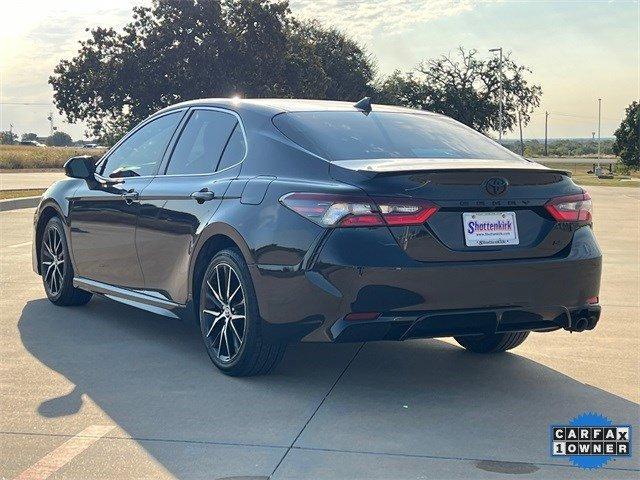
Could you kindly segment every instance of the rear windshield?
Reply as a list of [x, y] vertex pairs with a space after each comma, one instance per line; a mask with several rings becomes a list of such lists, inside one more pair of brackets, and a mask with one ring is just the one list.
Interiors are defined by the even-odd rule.
[[358, 112], [320, 111], [322, 112], [295, 112], [276, 115], [273, 120], [276, 127], [290, 139], [305, 149], [330, 161], [388, 158], [489, 159], [513, 159], [519, 157], [483, 135], [453, 120], [443, 117], [432, 115], [390, 112], [372, 112], [368, 115]]

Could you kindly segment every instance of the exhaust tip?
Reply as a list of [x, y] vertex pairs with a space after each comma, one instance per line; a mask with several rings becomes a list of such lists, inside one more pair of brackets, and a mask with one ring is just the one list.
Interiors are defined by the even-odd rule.
[[570, 332], [582, 332], [589, 327], [589, 319], [585, 317], [579, 317], [574, 321], [570, 321], [566, 326], [565, 324], [564, 329]]
[[584, 317], [580, 317], [576, 322], [572, 329], [573, 330], [577, 332], [580, 332], [585, 331], [588, 325], [588, 319]]

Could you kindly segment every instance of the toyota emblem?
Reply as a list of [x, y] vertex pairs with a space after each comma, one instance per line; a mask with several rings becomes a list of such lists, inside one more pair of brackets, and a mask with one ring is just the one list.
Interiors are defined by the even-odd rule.
[[506, 190], [508, 185], [508, 181], [503, 178], [492, 178], [487, 180], [485, 186], [486, 191], [491, 195], [497, 196], [503, 194]]

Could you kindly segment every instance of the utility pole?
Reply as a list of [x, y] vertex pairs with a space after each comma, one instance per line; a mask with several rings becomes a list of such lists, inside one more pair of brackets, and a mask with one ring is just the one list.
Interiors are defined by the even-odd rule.
[[521, 155], [524, 156], [524, 148], [523, 135], [522, 124], [521, 113], [519, 109], [518, 112], [518, 119], [520, 138], [520, 145]]
[[503, 125], [503, 51], [502, 47], [499, 47], [488, 50], [491, 52], [499, 52], [499, 140], [502, 141]]
[[54, 112], [50, 111], [48, 116], [47, 119], [49, 121], [50, 127], [50, 137], [53, 136], [55, 129], [53, 118], [53, 113]]
[[597, 152], [598, 166], [600, 166], [601, 144], [601, 103], [602, 99], [600, 97], [598, 100], [598, 139]]
[[548, 111], [545, 111], [545, 134], [544, 151], [544, 155], [548, 157], [548, 119], [549, 115]]

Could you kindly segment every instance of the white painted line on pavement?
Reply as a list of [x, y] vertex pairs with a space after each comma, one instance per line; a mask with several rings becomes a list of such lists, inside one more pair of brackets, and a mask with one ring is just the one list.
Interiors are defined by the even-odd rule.
[[33, 465], [21, 473], [15, 480], [44, 480], [61, 468], [114, 428], [114, 425], [109, 426], [101, 425], [91, 425], [46, 455]]
[[32, 241], [28, 241], [28, 242], [19, 243], [19, 244], [8, 245], [6, 248], [13, 248], [25, 246], [33, 244], [32, 243]]

